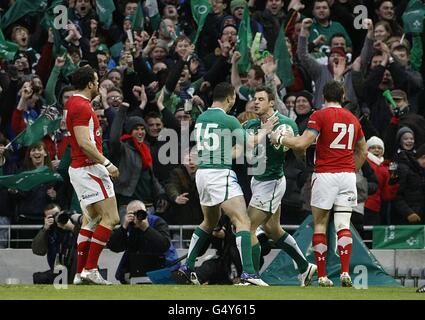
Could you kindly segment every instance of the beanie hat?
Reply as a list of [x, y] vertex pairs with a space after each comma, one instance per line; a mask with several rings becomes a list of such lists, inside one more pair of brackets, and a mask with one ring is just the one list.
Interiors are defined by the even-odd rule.
[[425, 155], [425, 144], [423, 144], [416, 150], [416, 154], [415, 156], [417, 159], [420, 158]]
[[405, 127], [400, 128], [397, 133], [396, 136], [396, 140], [397, 144], [399, 144], [402, 136], [406, 133], [412, 133], [410, 134], [414, 135], [414, 132], [410, 128], [405, 126]]
[[385, 151], [384, 143], [383, 140], [378, 137], [374, 136], [371, 137], [371, 138], [367, 140], [367, 147], [369, 148], [373, 146], [379, 146]]
[[136, 127], [141, 125], [145, 127], [146, 130], [147, 126], [146, 123], [143, 118], [136, 116], [131, 116], [133, 117], [129, 117], [126, 121], [124, 127], [125, 132], [130, 133]]
[[296, 96], [295, 103], [298, 98], [298, 97], [302, 97], [306, 98], [309, 102], [310, 105], [312, 109], [314, 109], [313, 100], [313, 96], [310, 92], [306, 90], [302, 90], [294, 94]]
[[335, 47], [330, 50], [330, 54], [329, 55], [333, 54], [331, 53], [336, 53], [343, 57], [347, 56], [346, 55], [346, 53], [343, 47]]
[[246, 0], [232, 0], [230, 4], [231, 13], [233, 13], [236, 8], [240, 7], [244, 8], [248, 5], [247, 4]]

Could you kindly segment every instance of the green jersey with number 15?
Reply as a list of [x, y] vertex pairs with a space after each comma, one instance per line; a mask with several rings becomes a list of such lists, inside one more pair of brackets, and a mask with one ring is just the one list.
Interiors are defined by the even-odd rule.
[[244, 145], [246, 140], [245, 131], [237, 119], [233, 116], [227, 115], [222, 108], [211, 107], [201, 114], [197, 119], [194, 132], [196, 140], [198, 152], [198, 168], [203, 169], [231, 169], [232, 165], [232, 149], [235, 144]]

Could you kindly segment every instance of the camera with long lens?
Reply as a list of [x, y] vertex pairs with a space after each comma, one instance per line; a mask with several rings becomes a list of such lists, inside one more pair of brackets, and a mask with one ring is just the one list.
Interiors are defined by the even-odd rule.
[[147, 212], [145, 210], [141, 209], [141, 210], [136, 211], [134, 214], [137, 219], [138, 220], [140, 221], [146, 219], [147, 215]]
[[69, 221], [73, 212], [65, 210], [62, 211], [58, 213], [54, 216], [54, 225], [57, 226], [58, 224], [63, 225], [67, 224]]

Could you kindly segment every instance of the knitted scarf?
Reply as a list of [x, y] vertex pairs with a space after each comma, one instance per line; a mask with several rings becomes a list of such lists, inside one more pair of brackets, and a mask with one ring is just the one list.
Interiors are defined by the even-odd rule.
[[374, 163], [379, 166], [380, 165], [383, 163], [384, 159], [383, 157], [378, 157], [369, 152], [368, 153], [368, 159], [372, 161]]
[[142, 169], [150, 169], [152, 166], [153, 162], [151, 153], [149, 147], [143, 142], [139, 143], [137, 139], [128, 134], [125, 134], [121, 136], [121, 141], [123, 141], [132, 140], [134, 146], [137, 150], [141, 156], [142, 162]]

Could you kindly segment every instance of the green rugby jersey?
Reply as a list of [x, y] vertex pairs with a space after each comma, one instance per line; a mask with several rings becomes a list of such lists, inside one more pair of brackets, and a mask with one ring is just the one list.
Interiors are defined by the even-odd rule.
[[[254, 174], [255, 179], [259, 181], [263, 181], [276, 180], [281, 178], [284, 174], [283, 165], [284, 167], [285, 152], [283, 146], [276, 147], [270, 143], [270, 140], [267, 136], [267, 140], [265, 145], [266, 149], [264, 158], [264, 145], [260, 143], [257, 147], [257, 155], [259, 155], [257, 163], [265, 161], [265, 168], [264, 173], [256, 175]], [[285, 124], [290, 125], [292, 128], [296, 137], [299, 134], [298, 127], [295, 121], [283, 115], [277, 111], [272, 115], [278, 117], [279, 122], [275, 125], [274, 129], [278, 128], [280, 125]], [[248, 134], [256, 134], [261, 127], [260, 119], [252, 119], [247, 122], [244, 127], [248, 132]]]
[[211, 107], [201, 114], [197, 119], [194, 132], [198, 150], [198, 168], [205, 169], [231, 169], [232, 165], [232, 147], [237, 143], [241, 145], [245, 145], [246, 138], [244, 129], [236, 118], [225, 113], [224, 109]]

